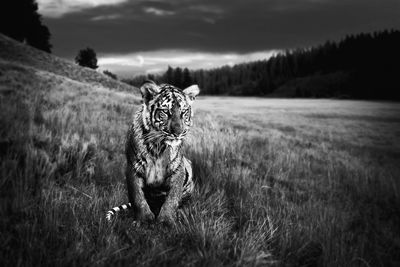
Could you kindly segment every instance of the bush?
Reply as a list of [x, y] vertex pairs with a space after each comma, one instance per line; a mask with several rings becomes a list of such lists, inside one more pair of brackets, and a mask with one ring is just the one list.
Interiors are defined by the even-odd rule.
[[118, 79], [117, 75], [111, 72], [112, 71], [104, 70], [103, 73], [104, 74], [115, 80], [119, 80]]
[[92, 69], [96, 69], [98, 68], [97, 61], [97, 57], [96, 53], [92, 48], [88, 47], [85, 49], [83, 49], [79, 51], [77, 56], [75, 58], [75, 62], [81, 66], [86, 67], [88, 67]]

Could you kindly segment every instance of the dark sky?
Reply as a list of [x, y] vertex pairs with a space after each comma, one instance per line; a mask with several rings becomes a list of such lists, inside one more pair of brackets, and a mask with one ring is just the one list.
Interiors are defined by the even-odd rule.
[[288, 48], [305, 47], [322, 43], [329, 39], [337, 40], [350, 33], [368, 32], [388, 28], [400, 29], [400, 0], [222, 0], [164, 0], [152, 1], [130, 0], [38, 0], [39, 10], [44, 17], [44, 22], [49, 28], [52, 34], [53, 53], [72, 60], [79, 50], [87, 46], [93, 47], [97, 52], [100, 66], [123, 75], [161, 71], [169, 65], [176, 66], [186, 66], [192, 68], [208, 68], [245, 61], [265, 58], [277, 51]]

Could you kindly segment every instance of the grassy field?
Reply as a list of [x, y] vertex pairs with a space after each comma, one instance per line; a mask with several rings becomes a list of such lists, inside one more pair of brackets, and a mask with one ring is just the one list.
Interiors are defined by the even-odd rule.
[[200, 97], [195, 103], [195, 124], [185, 146], [187, 156], [193, 162], [196, 191], [192, 202], [179, 212], [179, 222], [176, 228], [171, 229], [155, 225], [137, 227], [129, 216], [120, 214], [111, 224], [105, 220], [105, 211], [127, 201], [124, 177], [124, 144], [127, 128], [140, 104], [136, 89], [109, 79], [93, 71], [87, 70], [32, 49], [0, 38], [0, 46], [7, 44], [8, 53], [0, 53], [0, 266], [108, 266], [112, 265], [149, 266], [183, 265], [200, 266], [398, 266], [400, 262], [400, 103], [323, 100], [301, 100]]
[[[176, 228], [169, 229], [154, 225], [137, 227], [129, 216], [119, 216], [110, 224], [103, 218], [107, 209], [127, 201], [124, 179], [124, 143], [125, 133], [140, 100], [134, 95], [81, 85], [41, 76], [33, 90], [1, 90], [1, 144], [0, 223], [1, 261], [3, 266], [32, 265], [134, 265], [153, 266], [157, 265], [250, 266], [264, 265], [285, 266], [323, 265], [330, 266], [394, 266], [400, 263], [400, 198], [399, 194], [400, 104], [356, 101], [219, 98], [201, 97], [196, 102], [195, 123], [185, 149], [188, 157], [193, 161], [196, 190], [194, 200], [179, 213], [180, 222]], [[12, 67], [2, 68], [1, 84], [16, 87], [19, 76], [13, 78]]]

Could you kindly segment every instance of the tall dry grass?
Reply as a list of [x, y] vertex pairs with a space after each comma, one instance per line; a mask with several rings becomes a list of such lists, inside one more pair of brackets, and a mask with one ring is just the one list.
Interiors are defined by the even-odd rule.
[[400, 263], [399, 158], [399, 104], [318, 100], [311, 101], [220, 98], [198, 99], [194, 126], [185, 148], [187, 156], [192, 160], [196, 185], [195, 195], [192, 201], [179, 212], [179, 225], [172, 229], [154, 225], [137, 227], [130, 217], [121, 214], [110, 225], [104, 218], [106, 209], [127, 202], [123, 170], [125, 161], [123, 152], [125, 133], [140, 100], [126, 93], [118, 93], [60, 78], [27, 72], [32, 77], [22, 82], [8, 67], [0, 70], [8, 74], [0, 77], [7, 88], [20, 82], [21, 89], [1, 90], [0, 107], [1, 121], [0, 244], [0, 262], [5, 266], [58, 265], [134, 265], [261, 266], [394, 266]]

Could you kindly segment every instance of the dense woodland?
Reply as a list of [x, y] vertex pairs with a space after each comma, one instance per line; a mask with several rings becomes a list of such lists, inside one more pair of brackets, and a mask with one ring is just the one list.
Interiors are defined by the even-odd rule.
[[400, 100], [400, 31], [396, 30], [385, 31], [347, 36], [339, 42], [328, 41], [324, 44], [316, 47], [291, 50], [286, 51], [266, 60], [207, 70], [191, 70], [179, 68], [169, 68], [163, 75], [138, 76], [125, 82], [138, 86], [146, 79], [153, 79], [159, 82], [167, 82], [182, 88], [196, 82], [202, 89], [202, 94], [215, 95], [273, 96], [280, 97], [329, 97], [344, 98]]

